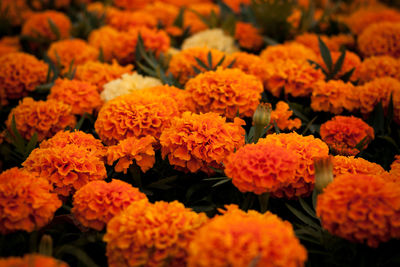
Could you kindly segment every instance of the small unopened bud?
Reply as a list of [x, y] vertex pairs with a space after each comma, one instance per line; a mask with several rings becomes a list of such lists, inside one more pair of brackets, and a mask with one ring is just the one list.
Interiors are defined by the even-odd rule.
[[53, 241], [50, 235], [43, 235], [40, 242], [39, 247], [39, 253], [43, 255], [50, 256], [52, 256], [53, 245]]
[[253, 115], [253, 124], [256, 125], [262, 126], [262, 128], [264, 128], [269, 125], [271, 117], [271, 111], [272, 109], [271, 104], [267, 103], [260, 103], [255, 111]]
[[321, 193], [326, 186], [333, 181], [333, 167], [332, 158], [331, 156], [328, 156], [324, 157], [314, 158], [315, 180], [315, 188], [319, 194], [320, 193]]

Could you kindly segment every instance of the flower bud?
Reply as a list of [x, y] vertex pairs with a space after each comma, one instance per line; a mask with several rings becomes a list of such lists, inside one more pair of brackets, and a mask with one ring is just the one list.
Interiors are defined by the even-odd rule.
[[269, 125], [271, 117], [271, 113], [272, 107], [271, 109], [271, 104], [267, 103], [260, 103], [255, 111], [253, 115], [253, 124], [255, 125], [262, 126], [262, 128], [264, 128]]
[[52, 256], [53, 245], [53, 241], [51, 236], [46, 234], [44, 235], [43, 235], [39, 244], [39, 253], [43, 255], [50, 256]]
[[333, 181], [333, 168], [332, 157], [330, 156], [326, 156], [324, 157], [319, 157], [314, 159], [315, 179], [315, 188], [319, 194], [320, 193], [321, 193], [326, 186]]

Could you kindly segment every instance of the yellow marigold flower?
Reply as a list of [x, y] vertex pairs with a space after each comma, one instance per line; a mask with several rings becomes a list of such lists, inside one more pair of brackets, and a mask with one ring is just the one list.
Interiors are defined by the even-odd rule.
[[400, 60], [389, 56], [378, 56], [374, 57], [366, 58], [356, 70], [357, 71], [353, 74], [358, 80], [359, 78], [360, 83], [363, 83], [374, 80], [375, 78], [379, 78], [387, 76], [400, 80]]
[[158, 139], [165, 128], [169, 126], [172, 118], [179, 115], [177, 106], [174, 100], [168, 96], [161, 96], [153, 94], [147, 92], [135, 91], [130, 94], [120, 96], [106, 103], [101, 109], [95, 124], [95, 129], [103, 142], [109, 145], [115, 145], [121, 140], [131, 137], [139, 138], [148, 135], [152, 136]]
[[52, 43], [49, 48], [47, 53], [49, 57], [54, 63], [58, 63], [58, 58], [63, 69], [67, 71], [73, 61], [74, 66], [90, 61], [94, 61], [98, 59], [99, 55], [99, 51], [96, 47], [89, 45], [86, 41], [78, 39], [71, 39], [67, 40], [63, 40]]
[[312, 192], [315, 182], [314, 159], [317, 157], [324, 157], [328, 155], [329, 149], [327, 145], [321, 140], [312, 136], [303, 136], [293, 132], [286, 134], [270, 134], [264, 139], [260, 139], [258, 143], [270, 143], [278, 145], [294, 152], [300, 157], [300, 164], [296, 171], [296, 175], [293, 176], [289, 184], [281, 189], [273, 192], [273, 196], [290, 198], [306, 196]]
[[185, 266], [186, 264], [188, 246], [197, 230], [207, 221], [206, 215], [202, 213], [198, 214], [183, 206], [184, 205], [176, 201], [169, 203], [161, 201], [152, 204], [147, 201], [144, 200], [140, 201], [136, 201], [109, 221], [104, 239], [107, 244], [106, 251], [109, 267], [140, 266]]
[[240, 47], [251, 50], [257, 50], [261, 48], [263, 46], [264, 42], [261, 33], [259, 29], [255, 27], [250, 23], [240, 22], [240, 21], [236, 23], [234, 37], [238, 42], [240, 46]]
[[71, 21], [66, 15], [61, 12], [51, 10], [47, 10], [49, 11], [45, 11], [32, 14], [24, 23], [22, 29], [22, 35], [26, 35], [37, 38], [45, 38], [51, 41], [57, 40], [57, 36], [52, 30], [50, 26], [49, 20], [51, 20], [57, 28], [60, 35], [60, 39], [67, 39], [70, 35], [71, 25]]
[[127, 31], [131, 28], [137, 27], [141, 27], [156, 28], [157, 26], [157, 19], [150, 14], [142, 11], [131, 11], [114, 9], [110, 9], [106, 14], [106, 24], [120, 31]]
[[43, 266], [50, 267], [68, 267], [70, 266], [66, 263], [54, 258], [38, 254], [27, 254], [23, 256], [25, 257], [16, 257], [0, 258], [0, 266], [7, 267], [45, 267]]
[[6, 234], [20, 230], [31, 232], [39, 229], [49, 223], [52, 219], [55, 212], [62, 204], [57, 195], [49, 192], [53, 189], [46, 179], [42, 176], [38, 176], [25, 170], [16, 168], [12, 168], [0, 174], [0, 210], [2, 211], [0, 217], [0, 233]]
[[325, 188], [323, 193], [318, 196], [317, 206], [316, 211], [321, 220], [323, 227], [333, 234], [354, 242], [365, 243], [372, 247], [377, 247], [381, 242], [385, 242], [392, 238], [400, 238], [400, 187], [386, 181], [378, 176], [372, 176], [361, 174], [345, 174], [335, 178], [334, 181]]
[[[156, 2], [148, 4], [145, 8], [142, 9], [143, 12], [146, 12], [151, 15], [159, 22], [165, 27], [172, 26], [175, 20], [179, 13], [179, 9], [176, 5], [166, 2], [156, 1]], [[189, 1], [192, 2], [194, 1]]]
[[345, 34], [341, 34], [334, 36], [319, 35], [312, 33], [305, 33], [297, 36], [294, 40], [297, 43], [299, 43], [310, 49], [314, 51], [315, 54], [319, 55], [320, 51], [318, 37], [318, 35], [326, 45], [331, 52], [339, 52], [339, 49], [343, 46], [350, 47], [354, 46], [355, 41], [353, 36]]
[[126, 174], [129, 167], [134, 162], [140, 167], [143, 172], [145, 172], [153, 166], [155, 162], [155, 152], [153, 146], [156, 142], [153, 136], [146, 136], [141, 138], [129, 137], [123, 140], [119, 141], [118, 145], [113, 146], [109, 146], [107, 152], [107, 161], [108, 165], [112, 165], [116, 161], [118, 161], [115, 167], [115, 172], [122, 172], [122, 171]]
[[238, 69], [224, 69], [220, 68], [215, 71], [210, 71], [202, 73], [191, 79], [186, 83], [185, 88], [191, 95], [192, 100], [195, 105], [196, 112], [215, 112], [232, 119], [239, 114], [240, 117], [251, 117], [258, 105], [261, 98], [261, 94], [264, 90], [261, 81], [255, 76], [246, 74]]
[[0, 43], [0, 57], [7, 54], [12, 53], [19, 52], [21, 49], [21, 47], [19, 43], [19, 37], [6, 37], [8, 36], [1, 38]]
[[195, 114], [188, 112], [184, 112], [181, 117], [177, 117], [172, 120], [171, 126], [164, 129], [160, 137], [161, 151], [164, 158], [168, 155], [169, 163], [179, 169], [192, 172], [200, 170], [207, 173], [212, 173], [213, 171], [210, 167], [221, 169], [221, 162], [222, 163], [228, 155], [240, 147], [244, 145], [244, 140], [245, 130], [240, 126], [244, 125], [244, 121], [236, 117], [233, 123], [226, 122], [226, 118], [224, 118], [215, 113]]
[[242, 5], [249, 5], [251, 4], [251, 0], [223, 0], [223, 2], [231, 8], [235, 13], [239, 13], [241, 4]]
[[68, 126], [72, 128], [76, 125], [76, 119], [71, 112], [71, 106], [55, 100], [40, 101], [36, 101], [29, 97], [26, 97], [14, 108], [11, 111], [6, 122], [7, 128], [11, 133], [11, 124], [13, 116], [15, 117], [16, 127], [23, 138], [30, 140], [34, 133], [36, 132], [38, 136], [38, 142], [53, 136], [59, 131], [64, 129]]
[[111, 219], [125, 209], [131, 204], [136, 201], [143, 200], [147, 200], [146, 195], [142, 193], [136, 188], [129, 184], [120, 180], [114, 179], [109, 183], [104, 182], [106, 181], [94, 181], [90, 182], [78, 190], [73, 197], [73, 207], [70, 212], [75, 216], [80, 223], [86, 227], [89, 227], [98, 231], [104, 230], [104, 228]]
[[366, 57], [384, 55], [388, 55], [396, 58], [400, 58], [400, 22], [393, 23], [391, 22], [383, 22], [379, 23], [373, 24], [364, 30], [362, 34], [358, 38], [358, 47], [361, 53]]
[[53, 99], [67, 104], [71, 106], [72, 110], [71, 111], [73, 114], [82, 115], [85, 113], [91, 114], [95, 111], [99, 110], [103, 103], [97, 90], [97, 87], [87, 82], [74, 80], [64, 79], [60, 78], [56, 80], [54, 85], [51, 89], [48, 99]]
[[28, 93], [34, 91], [38, 85], [45, 83], [48, 70], [48, 65], [44, 61], [36, 59], [34, 56], [21, 52], [11, 53], [0, 57], [0, 92], [8, 99], [18, 99], [28, 95]]
[[45, 177], [53, 185], [54, 189], [53, 191], [57, 193], [61, 196], [67, 197], [74, 193], [87, 183], [94, 180], [100, 180], [105, 179], [107, 175], [104, 163], [99, 157], [97, 151], [90, 151], [85, 147], [74, 144], [68, 144], [63, 147], [56, 146], [44, 148], [38, 148], [34, 149], [22, 165], [28, 171], [37, 173], [41, 176]]
[[317, 60], [317, 55], [311, 49], [306, 47], [299, 43], [289, 43], [283, 44], [273, 46], [269, 46], [261, 52], [260, 57], [269, 64], [273, 64], [277, 61], [285, 61], [289, 60], [294, 61], [300, 61], [304, 64], [309, 60], [313, 60], [313, 61]]
[[343, 155], [357, 155], [360, 151], [356, 147], [361, 141], [363, 146], [359, 149], [366, 149], [368, 145], [374, 138], [374, 131], [372, 127], [371, 127], [361, 119], [353, 116], [336, 116], [328, 121], [322, 124], [320, 130], [321, 139], [328, 144], [331, 149], [336, 153]]
[[199, 18], [198, 14], [203, 15], [201, 16], [209, 17], [212, 12], [214, 12], [218, 17], [219, 13], [219, 6], [211, 2], [202, 1], [198, 3], [191, 3], [191, 4], [187, 6], [187, 10], [184, 12], [183, 21], [183, 28], [185, 28], [190, 27], [190, 31], [192, 34], [195, 33], [208, 29], [208, 25], [204, 23], [204, 21], [203, 20]]
[[343, 174], [354, 174], [377, 175], [383, 175], [388, 173], [380, 165], [366, 160], [362, 158], [356, 158], [353, 156], [343, 156], [337, 155], [333, 157], [333, 173], [335, 178]]
[[334, 114], [339, 114], [343, 112], [343, 108], [349, 111], [355, 111], [360, 105], [356, 87], [349, 82], [345, 83], [340, 80], [331, 80], [327, 82], [321, 80], [317, 82], [313, 85], [313, 89], [311, 99], [311, 108], [315, 111], [321, 111], [330, 112]]
[[284, 130], [293, 130], [297, 129], [301, 127], [301, 121], [299, 118], [291, 119], [290, 118], [293, 114], [293, 110], [290, 110], [289, 106], [286, 102], [280, 101], [276, 104], [276, 108], [271, 113], [271, 124], [276, 123], [279, 129]]
[[204, 72], [204, 68], [200, 66], [197, 62], [195, 58], [197, 58], [201, 61], [207, 64], [207, 56], [209, 52], [212, 54], [213, 67], [215, 67], [219, 61], [223, 58], [225, 54], [219, 50], [206, 48], [188, 48], [190, 49], [183, 50], [178, 53], [173, 55], [170, 62], [168, 71], [171, 72], [174, 77], [178, 78], [181, 84], [185, 84], [188, 80], [196, 75], [193, 66]]
[[[361, 61], [360, 57], [356, 54], [352, 52], [348, 51], [346, 51], [345, 57], [342, 66], [340, 70], [336, 75], [335, 78], [339, 79], [340, 77], [353, 69], [355, 69], [354, 70], [353, 74], [361, 65]], [[340, 52], [331, 52], [332, 63], [336, 63], [337, 62], [342, 53]], [[318, 58], [317, 63], [323, 67], [324, 69], [328, 69], [321, 55], [319, 55]], [[351, 78], [352, 81], [356, 81], [357, 77], [354, 75], [352, 75]]]
[[116, 79], [121, 77], [124, 73], [131, 74], [133, 67], [133, 65], [120, 66], [117, 61], [113, 60], [112, 64], [104, 63], [97, 61], [89, 61], [76, 67], [76, 73], [74, 79], [89, 82], [97, 86], [98, 92], [103, 92], [103, 86], [108, 83]]
[[163, 85], [158, 85], [160, 86], [149, 87], [142, 90], [144, 90], [152, 94], [159, 95], [164, 95], [168, 96], [174, 100], [178, 107], [178, 110], [182, 113], [186, 111], [193, 111], [195, 110], [194, 105], [190, 100], [191, 96], [189, 92], [185, 90], [183, 90], [173, 86]]
[[189, 247], [188, 267], [206, 267], [211, 266], [216, 267], [233, 266], [231, 267], [254, 266], [260, 267], [285, 266], [289, 267], [303, 266], [307, 258], [307, 251], [300, 243], [295, 234], [292, 225], [269, 212], [262, 214], [255, 211], [244, 212], [238, 209], [237, 206], [231, 205], [225, 214], [215, 217], [196, 232]]

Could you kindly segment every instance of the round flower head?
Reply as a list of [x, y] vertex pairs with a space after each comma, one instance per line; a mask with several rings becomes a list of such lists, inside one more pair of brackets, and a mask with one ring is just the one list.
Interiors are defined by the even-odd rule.
[[226, 119], [215, 113], [193, 114], [189, 112], [184, 112], [181, 117], [177, 117], [172, 120], [171, 126], [164, 129], [161, 135], [160, 140], [162, 155], [165, 158], [168, 154], [169, 163], [179, 169], [186, 170], [193, 172], [200, 170], [207, 173], [213, 173], [211, 167], [221, 169], [221, 164], [229, 154], [233, 153], [235, 150], [244, 145], [244, 138], [245, 130], [240, 126], [244, 125], [244, 121], [236, 117], [233, 123], [226, 122]]
[[[345, 57], [340, 70], [336, 75], [334, 78], [338, 79], [350, 71], [353, 70], [353, 74], [359, 68], [361, 64], [361, 60], [358, 55], [352, 52], [346, 51]], [[333, 61], [335, 64], [338, 60], [342, 53], [340, 52], [331, 52], [332, 63]], [[324, 69], [328, 69], [326, 66], [324, 61], [321, 55], [319, 55], [317, 61]], [[354, 75], [352, 75], [351, 78], [352, 81], [356, 81], [357, 77]]]
[[400, 173], [400, 155], [396, 155], [395, 158], [395, 159], [392, 163], [390, 167], [391, 167], [390, 172], [392, 173], [397, 172], [395, 173]]
[[52, 43], [49, 48], [48, 53], [49, 58], [55, 63], [60, 63], [64, 70], [68, 70], [72, 63], [75, 67], [75, 65], [82, 64], [88, 61], [98, 60], [99, 54], [99, 50], [96, 48], [88, 44], [86, 41], [78, 39], [70, 39], [68, 40], [63, 40]]
[[400, 58], [400, 22], [393, 23], [389, 22], [383, 22], [374, 24], [373, 24], [367, 28], [363, 32], [358, 38], [358, 47], [361, 53], [366, 57], [384, 55], [388, 55], [396, 58]]
[[26, 35], [37, 38], [44, 38], [50, 41], [54, 41], [57, 40], [57, 36], [50, 25], [52, 23], [57, 27], [59, 34], [60, 39], [67, 39], [70, 35], [71, 25], [71, 21], [66, 15], [61, 12], [50, 10], [46, 11], [35, 13], [29, 16], [29, 17], [25, 22], [22, 28], [22, 35]]
[[255, 211], [250, 211], [247, 213], [238, 209], [237, 206], [231, 205], [225, 214], [217, 216], [212, 219], [196, 232], [189, 247], [188, 267], [205, 267], [209, 266], [222, 267], [229, 266], [234, 267], [251, 266], [264, 267], [283, 266], [292, 267], [303, 266], [307, 258], [307, 251], [300, 243], [295, 234], [292, 226], [288, 221], [283, 221], [275, 215], [269, 212], [262, 214]]
[[271, 113], [271, 124], [276, 123], [279, 129], [284, 130], [292, 130], [297, 129], [301, 127], [301, 120], [298, 118], [291, 119], [289, 118], [293, 115], [293, 111], [292, 111], [287, 103], [282, 101], [280, 101], [276, 104], [276, 108]]
[[40, 101], [36, 101], [29, 97], [26, 97], [14, 108], [11, 111], [6, 122], [7, 128], [11, 132], [11, 126], [13, 118], [15, 118], [16, 128], [25, 140], [30, 140], [36, 131], [39, 142], [47, 138], [51, 137], [59, 131], [64, 129], [69, 126], [73, 129], [76, 123], [76, 118], [71, 112], [71, 106], [55, 100]]
[[113, 3], [115, 6], [120, 8], [123, 9], [133, 10], [140, 9], [144, 8], [147, 4], [153, 2], [153, 0], [149, 1], [137, 0], [114, 0]]
[[72, 110], [71, 111], [73, 114], [82, 115], [85, 113], [93, 114], [92, 113], [100, 108], [103, 103], [97, 90], [97, 87], [87, 82], [74, 80], [64, 79], [60, 78], [56, 80], [54, 85], [51, 89], [48, 99], [53, 99], [67, 104], [71, 106]]
[[116, 161], [118, 161], [115, 167], [115, 172], [120, 172], [122, 171], [126, 174], [129, 167], [134, 161], [136, 165], [140, 167], [143, 172], [145, 172], [153, 166], [155, 162], [155, 152], [153, 146], [157, 141], [151, 136], [146, 136], [141, 138], [131, 137], [125, 139], [120, 141], [118, 145], [113, 146], [109, 146], [107, 152], [107, 159], [108, 165], [112, 165]]
[[264, 139], [260, 139], [258, 143], [275, 144], [287, 149], [288, 150], [296, 153], [300, 158], [300, 164], [298, 168], [296, 168], [296, 175], [293, 176], [289, 184], [281, 189], [273, 192], [272, 196], [281, 197], [292, 198], [306, 196], [312, 192], [315, 182], [314, 158], [319, 157], [323, 157], [328, 156], [329, 150], [328, 146], [323, 141], [312, 136], [303, 136], [293, 132], [286, 134], [270, 134]]
[[394, 58], [389, 56], [377, 56], [375, 57], [366, 58], [356, 70], [354, 74], [353, 74], [361, 83], [365, 83], [373, 80], [377, 78], [380, 78], [388, 76], [400, 80], [400, 60]]
[[288, 43], [286, 44], [277, 45], [273, 46], [269, 46], [261, 52], [260, 57], [268, 63], [272, 64], [278, 61], [284, 61], [288, 60], [295, 61], [300, 61], [304, 64], [309, 60], [316, 60], [317, 56], [312, 50], [298, 43]]
[[201, 66], [200, 66], [196, 60], [196, 58], [208, 65], [208, 54], [211, 53], [212, 59], [213, 68], [215, 68], [218, 62], [224, 57], [224, 53], [220, 51], [215, 49], [203, 48], [189, 48], [178, 53], [172, 56], [169, 66], [168, 70], [172, 75], [178, 79], [181, 84], [185, 84], [188, 80], [196, 75], [194, 67], [202, 71], [206, 70]]
[[9, 37], [7, 36], [0, 39], [0, 57], [7, 54], [12, 53], [19, 52], [21, 49], [21, 47], [19, 43], [19, 37]]
[[22, 169], [13, 168], [0, 173], [0, 233], [6, 234], [20, 230], [31, 232], [40, 228], [49, 223], [52, 219], [56, 210], [61, 206], [61, 202], [56, 194], [49, 192], [53, 189], [46, 179], [39, 177], [32, 173]]
[[380, 165], [366, 160], [362, 158], [356, 158], [353, 156], [342, 156], [338, 155], [333, 157], [333, 174], [335, 178], [343, 174], [354, 174], [377, 175], [383, 175], [388, 173]]
[[240, 21], [236, 23], [234, 37], [242, 48], [250, 50], [257, 50], [259, 49], [263, 46], [264, 42], [261, 33], [259, 29], [255, 27], [250, 23], [240, 22]]
[[[361, 151], [358, 149], [366, 149], [368, 145], [374, 138], [374, 129], [371, 127], [361, 119], [356, 117], [350, 116], [335, 116], [334, 118], [326, 122], [321, 125], [320, 130], [321, 139], [328, 144], [331, 149], [336, 153], [343, 155], [356, 155]], [[361, 146], [358, 148], [356, 147]]]
[[209, 71], [198, 75], [187, 82], [184, 89], [190, 93], [197, 112], [214, 112], [225, 116], [228, 118], [232, 119], [238, 115], [241, 117], [248, 117], [252, 116], [259, 103], [263, 89], [262, 82], [255, 76], [246, 74], [238, 69], [224, 69], [220, 68], [215, 71]]
[[157, 20], [152, 15], [142, 11], [130, 11], [114, 9], [110, 9], [106, 14], [106, 24], [120, 31], [127, 31], [131, 28], [137, 27], [141, 27], [156, 28], [157, 26]]
[[207, 220], [206, 215], [202, 213], [198, 214], [183, 206], [184, 205], [176, 201], [169, 203], [161, 201], [152, 204], [145, 200], [134, 202], [108, 222], [104, 240], [107, 244], [106, 251], [109, 267], [140, 266], [186, 266], [187, 248], [194, 235], [198, 230]]
[[165, 27], [172, 26], [179, 13], [179, 8], [175, 5], [171, 4], [166, 1], [155, 1], [157, 2], [147, 4], [145, 8], [142, 11], [152, 15], [155, 19]]
[[178, 110], [182, 113], [186, 111], [194, 111], [194, 105], [190, 100], [191, 96], [190, 93], [185, 90], [180, 89], [176, 87], [167, 85], [161, 85], [157, 86], [149, 87], [144, 89], [142, 89], [151, 94], [161, 95], [165, 95], [173, 99], [177, 105], [178, 106]]
[[28, 95], [28, 93], [34, 91], [38, 85], [45, 83], [49, 66], [44, 61], [36, 59], [33, 55], [20, 52], [16, 53], [11, 53], [0, 57], [0, 91], [9, 99], [18, 99]]
[[89, 61], [76, 67], [76, 71], [74, 79], [77, 80], [89, 82], [97, 87], [99, 93], [103, 91], [103, 86], [108, 83], [112, 81], [121, 77], [124, 73], [131, 74], [133, 67], [132, 65], [123, 66], [119, 65], [115, 60], [111, 63], [113, 64], [104, 63], [97, 61]]
[[112, 145], [116, 144], [121, 140], [131, 137], [135, 137], [139, 138], [147, 135], [151, 135], [157, 139], [160, 137], [162, 130], [169, 126], [172, 118], [179, 115], [177, 106], [174, 100], [167, 96], [160, 96], [139, 91], [135, 91], [127, 95], [120, 96], [106, 103], [101, 109], [95, 124], [95, 129], [98, 134], [105, 144]]
[[39, 254], [27, 254], [23, 256], [25, 257], [16, 257], [0, 258], [0, 266], [7, 267], [44, 267], [42, 266], [51, 267], [69, 267], [69, 265], [68, 264], [57, 259]]
[[296, 175], [296, 170], [299, 166], [299, 156], [294, 152], [287, 149], [271, 143], [265, 143], [263, 144], [248, 144], [238, 150], [227, 158], [225, 162], [225, 174], [232, 179], [233, 184], [242, 192], [252, 192], [256, 194], [262, 194], [268, 192], [273, 192], [289, 184], [294, 176]]
[[340, 34], [341, 35], [331, 36], [329, 37], [325, 35], [319, 35], [312, 33], [306, 33], [299, 35], [293, 40], [297, 43], [301, 44], [310, 49], [313, 50], [316, 55], [320, 54], [319, 42], [318, 37], [322, 38], [321, 39], [326, 45], [331, 52], [339, 52], [340, 47], [345, 46], [353, 46], [355, 41], [354, 42], [354, 38], [350, 35]]
[[321, 220], [322, 226], [333, 234], [354, 242], [365, 243], [372, 247], [377, 247], [380, 242], [385, 242], [392, 238], [400, 238], [400, 232], [399, 222], [400, 214], [400, 187], [392, 183], [386, 181], [379, 176], [372, 176], [360, 174], [345, 174], [335, 178], [333, 182], [328, 185], [318, 197], [317, 206], [316, 211]]
[[115, 42], [121, 37], [121, 33], [115, 29], [109, 26], [104, 26], [94, 30], [89, 34], [88, 41], [90, 45], [95, 47], [102, 51], [103, 57], [106, 62], [110, 62], [114, 59], [118, 59], [116, 55], [121, 53], [121, 51], [115, 51], [115, 46], [116, 48]]
[[204, 17], [210, 17], [211, 13], [214, 12], [218, 17], [219, 13], [219, 9], [218, 5], [209, 2], [201, 1], [201, 3], [192, 3], [189, 5], [184, 13], [183, 18], [183, 28], [189, 28], [192, 34], [203, 31], [209, 28], [209, 26], [198, 16], [201, 15]]
[[136, 188], [129, 184], [120, 180], [113, 179], [109, 184], [104, 181], [93, 181], [85, 185], [74, 194], [73, 199], [73, 207], [71, 211], [81, 224], [99, 231], [103, 230], [107, 223], [115, 216], [135, 201], [143, 200], [147, 200], [146, 195], [142, 193]]

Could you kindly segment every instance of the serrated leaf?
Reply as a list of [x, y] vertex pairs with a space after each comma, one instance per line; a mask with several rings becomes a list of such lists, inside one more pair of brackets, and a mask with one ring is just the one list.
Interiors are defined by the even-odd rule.
[[57, 40], [59, 40], [61, 37], [60, 32], [58, 28], [54, 23], [51, 18], [48, 18], [48, 23], [52, 32], [55, 34]]
[[325, 43], [324, 43], [320, 37], [321, 36], [318, 36], [318, 40], [320, 52], [322, 58], [329, 72], [330, 73], [331, 73], [333, 68], [331, 54], [328, 48]]
[[313, 227], [317, 229], [321, 228], [320, 227], [314, 220], [303, 213], [295, 208], [286, 203], [287, 204], [285, 204], [288, 209], [300, 220], [307, 225]]

